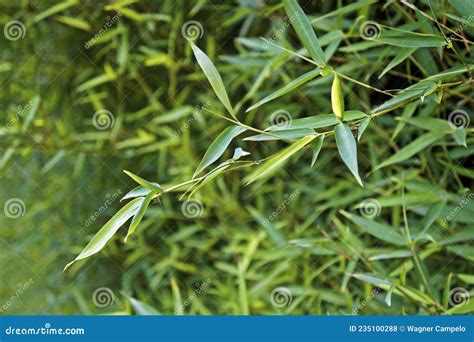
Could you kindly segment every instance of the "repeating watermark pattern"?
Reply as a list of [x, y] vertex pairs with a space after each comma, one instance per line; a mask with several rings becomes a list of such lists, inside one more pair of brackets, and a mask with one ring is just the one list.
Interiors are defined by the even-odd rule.
[[4, 27], [4, 34], [5, 38], [11, 41], [16, 41], [25, 37], [26, 33], [26, 28], [24, 24], [20, 21], [16, 20], [15, 20], [8, 22]]
[[92, 299], [94, 305], [99, 308], [104, 308], [109, 306], [113, 304], [115, 299], [114, 294], [114, 293], [110, 288], [106, 287], [102, 287], [98, 288], [93, 292]]
[[450, 44], [444, 46], [446, 47], [450, 46], [450, 45], [457, 35], [459, 35], [463, 32], [465, 27], [474, 21], [474, 15], [470, 15], [467, 19], [464, 17], [462, 17], [461, 22], [461, 23], [455, 31], [449, 36], [448, 40]]
[[191, 20], [184, 23], [181, 28], [181, 32], [183, 37], [188, 40], [194, 41], [201, 38], [203, 36], [204, 30], [202, 25], [199, 21]]
[[92, 119], [94, 127], [99, 130], [105, 130], [110, 128], [113, 127], [115, 120], [114, 115], [108, 110], [103, 109], [98, 111], [94, 114]]
[[266, 226], [268, 225], [270, 221], [272, 221], [278, 217], [287, 207], [300, 193], [300, 189], [296, 190], [290, 194], [286, 194], [283, 196], [284, 198], [283, 202], [272, 212], [272, 214], [267, 217], [262, 225]]
[[210, 105], [210, 101], [207, 101], [204, 105], [198, 106], [197, 105], [196, 109], [186, 122], [182, 125], [180, 127], [176, 132], [175, 130], [175, 135], [178, 137], [182, 135], [186, 130], [194, 124], [194, 122], [203, 116], [204, 111], [208, 109]]
[[291, 291], [288, 288], [284, 287], [278, 287], [272, 290], [270, 297], [270, 301], [273, 306], [277, 308], [281, 308], [290, 305], [293, 299]]
[[470, 192], [465, 196], [463, 198], [459, 203], [459, 205], [454, 208], [444, 219], [442, 219], [440, 223], [442, 227], [446, 228], [448, 226], [448, 222], [452, 220], [474, 197], [474, 193]]
[[0, 307], [0, 313], [1, 313], [7, 310], [20, 298], [23, 293], [29, 289], [34, 282], [32, 278], [29, 279], [29, 280], [23, 283], [21, 283], [17, 285], [17, 289], [13, 295]]
[[85, 48], [88, 49], [104, 34], [117, 23], [120, 18], [121, 18], [122, 14], [121, 12], [117, 12], [113, 17], [108, 16], [106, 17], [106, 21], [104, 25], [92, 38], [87, 41], [84, 45]]
[[448, 121], [452, 128], [455, 129], [467, 128], [470, 124], [470, 118], [469, 114], [465, 111], [461, 109], [456, 109], [448, 114]]
[[364, 309], [374, 298], [377, 294], [383, 291], [383, 290], [380, 286], [381, 285], [391, 285], [391, 282], [386, 279], [385, 279], [377, 286], [375, 286], [371, 292], [360, 304], [353, 308], [352, 312], [353, 316], [358, 314], [360, 310]]
[[21, 216], [24, 216], [26, 212], [26, 206], [24, 202], [21, 199], [17, 198], [12, 198], [8, 200], [7, 200], [4, 205], [4, 211], [5, 215], [9, 218], [17, 218]]
[[456, 287], [456, 288], [451, 289], [449, 293], [448, 301], [451, 306], [463, 306], [467, 304], [469, 302], [470, 298], [470, 294], [468, 290], [464, 288], [460, 287]]
[[379, 201], [375, 199], [371, 198], [363, 200], [359, 205], [358, 204], [360, 214], [364, 217], [372, 219], [379, 215], [381, 211], [381, 205]]
[[6, 128], [7, 130], [11, 128], [18, 122], [20, 118], [24, 116], [31, 108], [33, 101], [29, 101], [25, 106], [18, 106], [14, 117], [9, 120], [5, 126], [5, 130]]
[[192, 294], [185, 299], [182, 304], [182, 305], [177, 306], [175, 309], [175, 313], [176, 315], [180, 315], [184, 313], [184, 309], [192, 304], [193, 301], [209, 287], [212, 283], [211, 279], [207, 278], [204, 282], [200, 283], [198, 282], [194, 284], [194, 288]]
[[359, 31], [359, 33], [362, 38], [366, 40], [373, 40], [379, 38], [381, 33], [381, 27], [376, 21], [372, 21], [368, 20], [370, 21], [366, 21], [360, 26]]
[[290, 127], [291, 125], [292, 119], [291, 115], [288, 111], [284, 110], [277, 110], [272, 113], [271, 114], [269, 118], [270, 124], [271, 126], [275, 126], [279, 129], [285, 129]]
[[296, 13], [290, 17], [286, 16], [283, 18], [283, 22], [282, 26], [277, 29], [267, 41], [266, 39], [263, 45], [263, 48], [266, 49], [268, 48], [268, 43], [274, 43], [278, 38], [279, 37], [286, 32], [289, 26], [299, 17], [299, 13]]
[[34, 328], [17, 328], [10, 326], [5, 329], [5, 334], [8, 335], [85, 335], [85, 328], [53, 328], [50, 323], [44, 323], [44, 327]]
[[87, 227], [93, 223], [99, 216], [105, 212], [105, 210], [120, 197], [122, 193], [120, 189], [111, 195], [107, 193], [107, 198], [103, 204], [95, 213], [85, 220], [85, 226]]
[[190, 199], [182, 203], [181, 210], [184, 216], [189, 219], [193, 219], [198, 217], [202, 215], [203, 213], [203, 205], [201, 201], [194, 199]]

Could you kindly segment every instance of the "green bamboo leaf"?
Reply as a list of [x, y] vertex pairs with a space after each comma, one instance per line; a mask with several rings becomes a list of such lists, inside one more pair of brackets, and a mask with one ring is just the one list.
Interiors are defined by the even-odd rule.
[[34, 118], [39, 107], [40, 102], [41, 100], [40, 96], [36, 96], [30, 101], [29, 105], [29, 109], [26, 115], [25, 120], [21, 128], [21, 132], [24, 133], [26, 132]]
[[436, 118], [424, 117], [417, 117], [413, 118], [406, 118], [408, 119], [401, 118], [398, 120], [404, 121], [416, 127], [427, 130], [445, 133], [451, 133], [455, 131], [455, 130], [447, 120], [440, 119]]
[[65, 16], [56, 16], [55, 19], [56, 20], [66, 25], [89, 32], [90, 32], [92, 28], [91, 28], [90, 24], [85, 21], [81, 19]]
[[394, 97], [381, 105], [373, 109], [370, 113], [375, 114], [381, 112], [398, 107], [414, 99], [417, 99], [435, 91], [439, 86], [437, 83], [430, 81], [422, 81], [418, 83], [403, 90]]
[[270, 94], [247, 109], [246, 112], [248, 112], [257, 108], [264, 104], [269, 102], [286, 94], [306, 83], [315, 77], [321, 74], [320, 67], [310, 71], [300, 76], [278, 90]]
[[[275, 125], [268, 128], [266, 130], [270, 131], [274, 134], [279, 134], [279, 130], [307, 129], [309, 128], [314, 129], [329, 127], [340, 123], [339, 119], [333, 114], [323, 114], [319, 115], [313, 116], [297, 119], [292, 119], [288, 124], [282, 125]], [[345, 111], [343, 116], [344, 118], [343, 122], [349, 122], [363, 118], [367, 118], [367, 114], [360, 111], [355, 110]]]
[[295, 19], [291, 21], [293, 27], [304, 46], [308, 51], [313, 60], [320, 66], [325, 66], [325, 56], [317, 37], [309, 20], [301, 8], [296, 0], [284, 0], [283, 3], [287, 14], [289, 18]]
[[255, 180], [267, 177], [269, 175], [279, 167], [282, 166], [285, 161], [317, 137], [314, 135], [304, 137], [273, 156], [257, 167], [244, 181], [247, 185], [255, 181]]
[[366, 218], [341, 210], [342, 214], [356, 225], [365, 232], [373, 236], [382, 241], [399, 246], [406, 246], [407, 244], [406, 239], [392, 227], [383, 223], [378, 222], [371, 219]]
[[142, 186], [139, 186], [131, 190], [120, 199], [120, 202], [125, 201], [123, 200], [139, 197], [144, 197], [148, 195], [151, 191], [151, 190], [146, 188]]
[[50, 16], [63, 11], [70, 7], [71, 7], [75, 5], [80, 1], [76, 0], [69, 0], [54, 5], [46, 10], [38, 14], [33, 18], [33, 23], [37, 23]]
[[447, 44], [446, 40], [441, 36], [430, 34], [418, 33], [384, 26], [381, 31], [379, 36], [374, 38], [373, 41], [400, 47], [412, 48], [429, 47], [441, 47]]
[[135, 214], [145, 199], [146, 198], [140, 197], [133, 200], [128, 203], [123, 207], [103, 226], [82, 251], [73, 261], [69, 263], [65, 266], [64, 271], [66, 271], [71, 265], [77, 261], [84, 259], [100, 251], [105, 245], [112, 237], [123, 224]]
[[224, 153], [226, 149], [234, 138], [245, 131], [247, 129], [240, 126], [230, 126], [225, 129], [213, 142], [209, 147], [204, 156], [201, 162], [195, 172], [193, 178], [208, 166], [218, 159]]
[[341, 82], [338, 75], [334, 73], [334, 79], [332, 84], [331, 95], [331, 101], [333, 113], [342, 121], [343, 120], [344, 108], [344, 97], [342, 91]]
[[158, 183], [153, 183], [146, 180], [126, 170], [123, 170], [123, 172], [133, 179], [136, 182], [140, 185], [152, 191], [158, 192], [162, 191], [162, 189]]
[[468, 296], [469, 292], [468, 293], [466, 289], [466, 293], [462, 292], [456, 295], [466, 296], [461, 298], [462, 302], [462, 303], [453, 307], [445, 312], [444, 311], [444, 315], [464, 315], [469, 313], [474, 312], [474, 300], [473, 298]]
[[408, 159], [429, 146], [439, 140], [444, 134], [436, 132], [431, 132], [423, 135], [419, 137], [390, 157], [376, 167], [375, 170], [394, 164], [399, 163]]
[[416, 110], [418, 106], [419, 102], [412, 102], [405, 107], [398, 123], [392, 135], [391, 139], [394, 140], [406, 125], [406, 120], [412, 117]]
[[448, 0], [449, 3], [458, 11], [460, 15], [469, 19], [469, 21], [471, 20], [471, 16], [474, 16], [474, 2], [467, 0], [469, 1], [463, 0]]
[[367, 128], [370, 122], [371, 122], [371, 117], [364, 119], [360, 124], [358, 128], [358, 132], [357, 141], [361, 141], [360, 140], [363, 134]]
[[128, 232], [125, 238], [124, 242], [126, 242], [129, 237], [130, 236], [134, 233], [136, 229], [142, 220], [147, 209], [153, 198], [153, 196], [157, 193], [153, 191], [151, 191], [145, 198], [141, 203], [138, 209], [133, 217], [131, 224], [130, 224]]
[[232, 117], [236, 119], [236, 115], [228, 97], [224, 84], [220, 75], [218, 71], [212, 62], [206, 54], [194, 44], [195, 43], [190, 42], [192, 49], [198, 63], [206, 76], [212, 87], [215, 93], [224, 106], [228, 110]]
[[387, 72], [391, 70], [410, 56], [418, 49], [416, 48], [402, 48], [394, 58], [386, 67], [383, 71], [378, 77], [379, 79], [384, 76]]
[[467, 132], [466, 128], [456, 128], [452, 134], [451, 134], [456, 144], [462, 146], [467, 147], [466, 139], [467, 137]]
[[260, 134], [244, 138], [243, 140], [248, 141], [264, 141], [283, 140], [287, 140], [294, 141], [305, 136], [317, 133], [313, 129], [309, 128], [303, 128], [301, 129], [279, 130], [271, 133], [273, 135], [264, 134]]
[[338, 149], [340, 155], [343, 161], [349, 169], [356, 179], [359, 184], [363, 187], [362, 181], [359, 175], [358, 168], [357, 155], [357, 151], [356, 142], [352, 133], [348, 125], [344, 123], [339, 123], [335, 128], [335, 132], [336, 142]]
[[311, 167], [313, 167], [318, 157], [322, 147], [324, 140], [325, 136], [322, 134], [320, 135], [319, 135], [315, 142], [313, 146], [313, 154], [311, 163]]

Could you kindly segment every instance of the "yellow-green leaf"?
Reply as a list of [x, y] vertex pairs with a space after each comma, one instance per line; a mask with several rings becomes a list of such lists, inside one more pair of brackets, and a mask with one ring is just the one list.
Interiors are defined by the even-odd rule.
[[332, 86], [331, 93], [331, 101], [333, 113], [342, 121], [343, 120], [344, 108], [344, 97], [342, 92], [341, 83], [339, 76], [335, 73]]
[[279, 152], [267, 160], [262, 164], [255, 169], [244, 181], [247, 185], [253, 182], [258, 179], [264, 178], [269, 175], [279, 167], [282, 166], [285, 161], [309, 143], [316, 138], [316, 135], [311, 135], [302, 138], [283, 150]]

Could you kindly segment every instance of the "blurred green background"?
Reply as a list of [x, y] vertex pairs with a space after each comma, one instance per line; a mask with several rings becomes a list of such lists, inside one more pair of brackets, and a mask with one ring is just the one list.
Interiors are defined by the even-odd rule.
[[[65, 265], [73, 259], [106, 221], [121, 207], [120, 198], [137, 185], [121, 171], [128, 170], [148, 180], [167, 185], [190, 179], [210, 143], [229, 123], [206, 112], [205, 107], [223, 114], [223, 109], [196, 62], [186, 38], [190, 36], [217, 65], [234, 105], [242, 100], [243, 109], [307, 71], [311, 66], [273, 46], [261, 49], [262, 36], [295, 51], [302, 47], [291, 28], [279, 1], [20, 1], [2, 1], [0, 15], [0, 85], [1, 130], [0, 135], [0, 202], [5, 207], [0, 219], [0, 314], [104, 314], [108, 313], [265, 314], [436, 314], [450, 307], [450, 289], [460, 287], [472, 293], [474, 249], [474, 204], [469, 200], [446, 228], [441, 221], [472, 193], [472, 128], [467, 127], [467, 148], [448, 139], [404, 164], [373, 172], [373, 164], [418, 137], [422, 128], [408, 124], [396, 139], [390, 139], [404, 108], [379, 118], [370, 126], [360, 144], [359, 163], [366, 187], [360, 188], [340, 160], [333, 138], [327, 141], [315, 167], [310, 168], [311, 154], [295, 158], [273, 179], [243, 187], [242, 180], [248, 170], [227, 173], [195, 195], [197, 215], [184, 212], [178, 194], [171, 194], [149, 209], [136, 235], [124, 244], [124, 227], [102, 252], [62, 273]], [[346, 1], [299, 2], [314, 19], [342, 8], [350, 8], [312, 23], [319, 37], [341, 30], [345, 38], [326, 37], [325, 49], [334, 49], [333, 65], [352, 77], [381, 89], [398, 90], [443, 70], [472, 63], [472, 46], [455, 41], [458, 52], [424, 47], [383, 78], [377, 78], [397, 52], [397, 47], [373, 44], [360, 38], [358, 26], [368, 18], [390, 26], [412, 25], [417, 32], [435, 33], [437, 25], [401, 3], [368, 1], [353, 10]], [[342, 216], [340, 209], [359, 214], [358, 204], [375, 198], [377, 219], [393, 227], [404, 226], [402, 199], [405, 193], [411, 230], [415, 236], [428, 225], [430, 234], [415, 247], [434, 295], [413, 268], [410, 250], [376, 238]], [[244, 122], [263, 129], [272, 124], [271, 114], [283, 109], [294, 118], [330, 112], [330, 80], [320, 78], [256, 111], [242, 114]], [[417, 115], [444, 119], [456, 107], [472, 113], [472, 84], [467, 73], [446, 82], [464, 81], [446, 90], [444, 103], [437, 104], [436, 93], [417, 103]], [[367, 111], [388, 99], [385, 95], [346, 81], [346, 108]], [[374, 274], [397, 279], [419, 292], [409, 295], [394, 294], [388, 307], [388, 288], [382, 291], [372, 283], [350, 277], [353, 273]], [[225, 155], [230, 158], [234, 147], [243, 147], [256, 160], [267, 157], [286, 145], [281, 142], [260, 143], [237, 140]], [[464, 27], [464, 34], [472, 41], [472, 25], [461, 26], [460, 15], [447, 1], [434, 1], [440, 21], [449, 28]], [[101, 290], [114, 300], [103, 303], [98, 296]], [[432, 16], [427, 0], [416, 4]], [[437, 203], [442, 203], [435, 216], [430, 210]], [[261, 222], [278, 212], [267, 226]]]

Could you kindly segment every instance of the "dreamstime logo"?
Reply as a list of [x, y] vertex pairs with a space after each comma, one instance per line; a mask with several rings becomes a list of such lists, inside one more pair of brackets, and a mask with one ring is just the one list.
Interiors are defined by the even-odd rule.
[[277, 126], [279, 130], [280, 129], [284, 129], [288, 128], [291, 124], [292, 120], [292, 118], [289, 112], [285, 110], [276, 110], [271, 114], [269, 119], [270, 123], [273, 126]]
[[197, 282], [194, 284], [194, 288], [192, 294], [184, 300], [184, 302], [180, 305], [175, 308], [175, 315], [179, 315], [183, 314], [185, 308], [189, 306], [196, 299], [198, 295], [202, 294], [211, 284], [212, 282], [210, 278], [208, 278], [203, 282], [201, 283]]
[[10, 129], [11, 128], [18, 122], [20, 118], [24, 115], [30, 110], [33, 103], [33, 101], [29, 101], [25, 106], [18, 106], [17, 109], [15, 117], [11, 119], [10, 120], [5, 126], [6, 129]]
[[456, 109], [448, 114], [448, 121], [452, 128], [455, 129], [467, 128], [468, 127], [470, 123], [470, 119], [469, 114], [465, 111], [461, 109]]
[[113, 126], [114, 124], [114, 116], [110, 111], [103, 109], [105, 110], [100, 110], [95, 113], [94, 114], [92, 119], [94, 127], [99, 130], [105, 130]]
[[181, 30], [182, 35], [185, 39], [193, 41], [199, 39], [203, 36], [204, 30], [202, 25], [199, 21], [191, 20], [186, 22], [182, 25]]
[[466, 195], [463, 198], [456, 207], [453, 208], [447, 216], [443, 219], [442, 219], [440, 223], [442, 227], [448, 227], [448, 222], [452, 220], [474, 197], [474, 193], [472, 192], [471, 192]]
[[21, 283], [17, 284], [17, 289], [13, 295], [0, 307], [0, 313], [5, 311], [9, 309], [20, 297], [25, 291], [29, 289], [34, 282], [32, 278], [29, 279], [29, 280], [24, 283]]
[[8, 200], [7, 200], [4, 205], [4, 211], [5, 215], [9, 218], [17, 218], [21, 216], [24, 216], [26, 212], [26, 206], [24, 202], [21, 199], [17, 198], [12, 198]]
[[358, 314], [360, 310], [364, 309], [375, 297], [375, 296], [383, 290], [380, 286], [383, 285], [391, 286], [391, 282], [386, 279], [383, 279], [378, 286], [375, 286], [371, 293], [366, 297], [365, 298], [357, 307], [353, 308], [352, 313], [354, 315]]
[[449, 40], [450, 44], [444, 46], [446, 47], [451, 46], [453, 40], [455, 39], [456, 35], [461, 35], [464, 30], [465, 27], [474, 21], [474, 15], [470, 15], [467, 19], [467, 21], [465, 17], [464, 16], [461, 20], [461, 25], [452, 33], [448, 39], [448, 42]]
[[293, 193], [289, 194], [284, 194], [284, 199], [280, 204], [272, 213], [272, 214], [267, 217], [262, 225], [266, 226], [268, 225], [270, 221], [272, 221], [278, 217], [288, 206], [293, 200], [297, 198], [300, 193], [300, 189], [296, 189]]
[[114, 302], [114, 294], [112, 290], [110, 288], [106, 287], [100, 287], [95, 290], [92, 297], [92, 300], [95, 306], [99, 308], [104, 308], [109, 306], [113, 304]]
[[363, 39], [368, 40], [373, 40], [379, 38], [379, 37], [381, 33], [381, 27], [377, 22], [373, 21], [366, 21], [360, 26], [359, 33], [360, 35]]
[[271, 303], [274, 307], [281, 308], [285, 306], [289, 306], [291, 304], [292, 300], [292, 295], [291, 291], [287, 288], [283, 287], [277, 287], [271, 292], [270, 299]]
[[379, 201], [375, 199], [371, 198], [362, 201], [359, 205], [359, 211], [362, 216], [366, 218], [373, 218], [379, 215], [381, 211], [381, 206]]
[[449, 293], [449, 297], [448, 301], [451, 306], [461, 306], [465, 305], [469, 302], [470, 298], [470, 295], [468, 290], [464, 288], [460, 287], [456, 287], [458, 288], [453, 288]]
[[175, 133], [177, 137], [181, 136], [195, 121], [202, 117], [204, 111], [208, 109], [210, 105], [210, 101], [207, 101], [206, 103], [200, 106], [197, 106], [196, 109], [190, 117]]
[[276, 41], [278, 37], [282, 35], [293, 22], [299, 17], [299, 13], [296, 13], [296, 14], [290, 17], [285, 16], [283, 20], [283, 23], [281, 27], [273, 33], [269, 40], [265, 40], [264, 45], [263, 43], [263, 48], [266, 49], [268, 48], [268, 42], [272, 43]]
[[104, 212], [105, 212], [108, 207], [117, 200], [122, 193], [122, 192], [119, 188], [119, 190], [111, 195], [107, 193], [106, 199], [103, 205], [99, 207], [99, 209], [85, 221], [85, 226], [87, 227], [92, 223]]
[[8, 40], [13, 41], [19, 40], [24, 38], [26, 34], [26, 28], [24, 24], [20, 21], [15, 20], [8, 22], [4, 27], [4, 35]]
[[122, 15], [122, 13], [121, 12], [117, 12], [113, 17], [108, 16], [106, 17], [106, 21], [103, 27], [95, 34], [93, 38], [92, 38], [84, 44], [85, 49], [89, 49], [101, 36], [107, 32], [109, 28], [113, 27], [118, 21]]
[[203, 211], [203, 205], [199, 200], [191, 199], [184, 202], [183, 203], [181, 207], [181, 211], [185, 217], [191, 219], [196, 218], [202, 215]]

